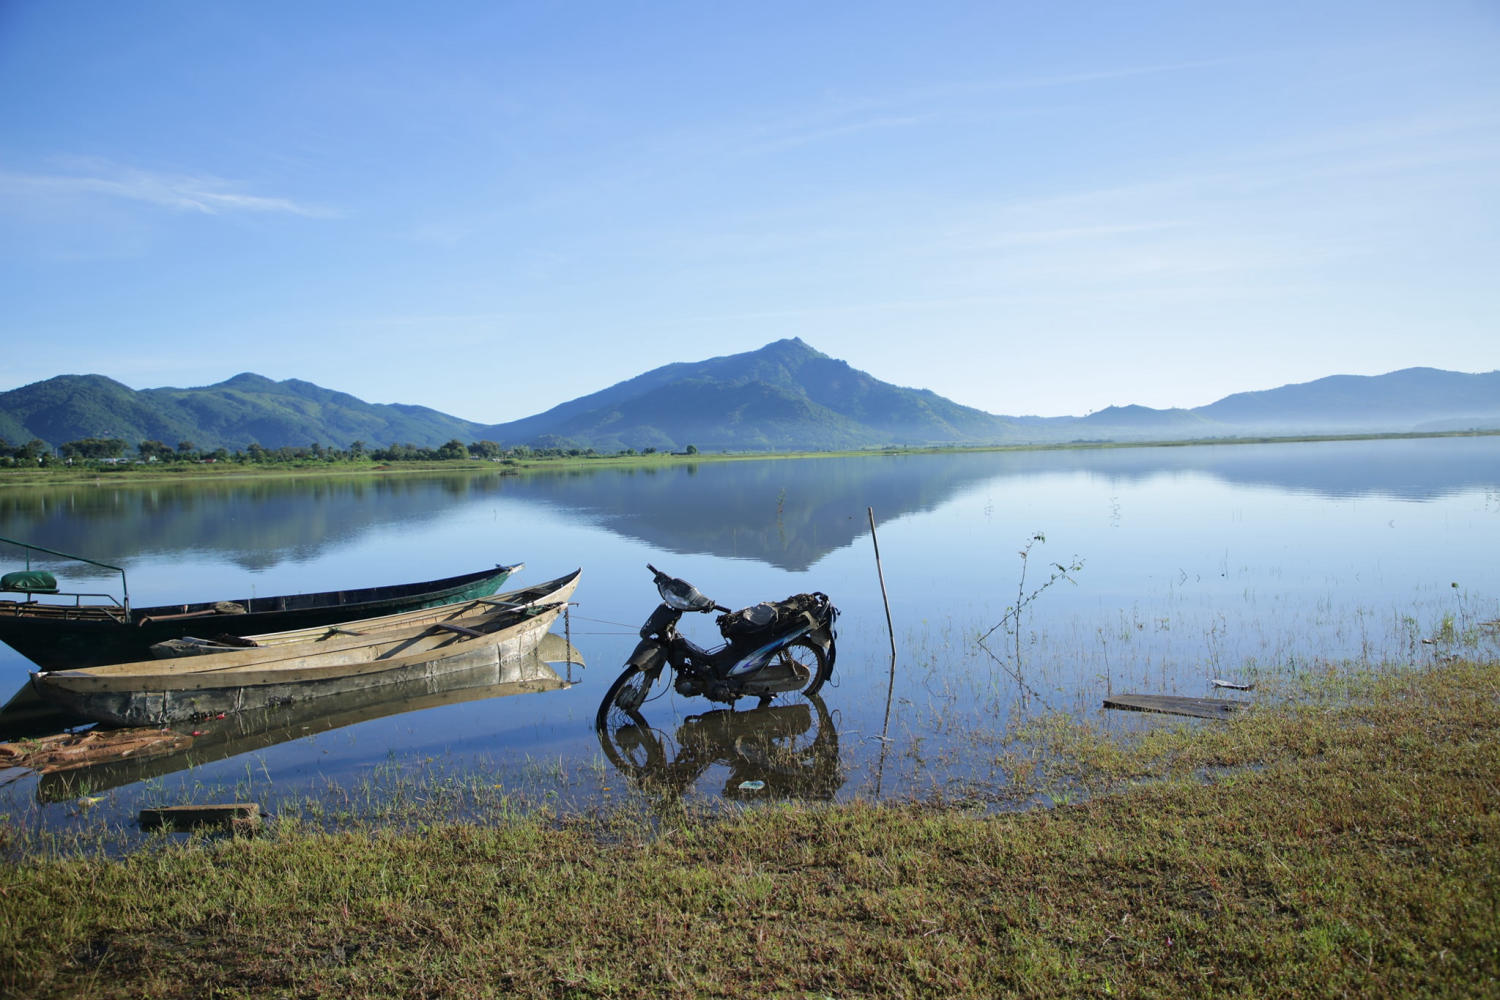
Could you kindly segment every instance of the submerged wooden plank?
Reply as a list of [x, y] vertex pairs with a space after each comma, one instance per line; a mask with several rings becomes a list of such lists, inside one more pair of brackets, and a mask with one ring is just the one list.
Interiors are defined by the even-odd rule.
[[192, 746], [194, 737], [165, 729], [143, 727], [117, 730], [94, 729], [81, 733], [60, 733], [37, 738], [0, 743], [0, 764], [22, 767], [44, 774], [130, 758], [143, 759], [184, 750]]
[[206, 826], [220, 827], [241, 832], [250, 832], [260, 827], [262, 819], [258, 803], [231, 803], [208, 805], [162, 807], [142, 809], [139, 815], [139, 823], [144, 831], [165, 827], [180, 830]]
[[1105, 708], [1174, 714], [1200, 718], [1222, 719], [1235, 710], [1250, 706], [1251, 702], [1237, 700], [1142, 694], [1122, 694], [1106, 698], [1103, 703]]

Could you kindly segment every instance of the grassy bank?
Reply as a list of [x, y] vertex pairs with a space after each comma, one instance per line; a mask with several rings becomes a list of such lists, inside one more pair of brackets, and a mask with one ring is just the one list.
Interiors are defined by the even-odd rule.
[[1500, 662], [1457, 662], [1422, 670], [1314, 677], [1290, 702], [1220, 725], [1169, 724], [1127, 741], [1059, 720], [1042, 724], [1010, 764], [1025, 786], [1076, 789], [1077, 805], [994, 815], [957, 805], [773, 807], [718, 821], [680, 820], [661, 833], [630, 811], [556, 824], [544, 816], [403, 832], [324, 833], [287, 821], [260, 838], [166, 844], [119, 861], [78, 858], [10, 862], [0, 872], [0, 989], [13, 996], [534, 996], [541, 997], [860, 996], [1497, 996], [1500, 984]]
[[504, 475], [592, 468], [647, 468], [732, 461], [1008, 451], [1104, 450], [1133, 448], [1292, 443], [1500, 436], [1500, 431], [1481, 430], [1456, 432], [1281, 436], [1119, 442], [1101, 441], [961, 447], [894, 447], [877, 450], [841, 451], [714, 452], [560, 456], [516, 458], [496, 462], [473, 459], [383, 462], [367, 460], [242, 463], [171, 462], [159, 464], [91, 465], [0, 468], [0, 487], [122, 483], [126, 484], [256, 478], [319, 477], [453, 473]]

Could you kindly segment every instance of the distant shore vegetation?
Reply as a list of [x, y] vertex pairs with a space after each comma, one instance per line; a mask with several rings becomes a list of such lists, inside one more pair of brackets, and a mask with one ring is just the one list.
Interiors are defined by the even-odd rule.
[[[119, 438], [86, 438], [65, 443], [54, 449], [36, 438], [23, 445], [12, 445], [0, 437], [0, 468], [92, 468], [101, 471], [139, 470], [143, 467], [180, 467], [194, 465], [261, 466], [303, 466], [389, 463], [479, 461], [515, 464], [522, 462], [568, 458], [581, 459], [645, 457], [658, 454], [657, 448], [627, 449], [611, 453], [564, 445], [504, 446], [487, 439], [466, 444], [455, 438], [436, 448], [404, 443], [372, 448], [357, 439], [346, 448], [326, 447], [316, 441], [307, 446], [269, 448], [253, 443], [244, 449], [200, 450], [191, 440], [181, 440], [175, 446], [149, 439], [131, 445]], [[690, 445], [682, 452], [659, 454], [698, 455], [697, 447]]]
[[591, 464], [648, 465], [688, 462], [934, 453], [1203, 446], [1362, 440], [1500, 436], [1500, 430], [1308, 435], [1141, 441], [1080, 440], [1063, 443], [907, 446], [837, 451], [809, 449], [760, 452], [704, 452], [691, 443], [679, 452], [650, 447], [606, 452], [564, 441], [507, 447], [487, 439], [466, 444], [455, 438], [436, 448], [407, 443], [372, 448], [357, 440], [346, 448], [326, 447], [315, 441], [307, 446], [268, 448], [254, 443], [243, 449], [200, 449], [187, 439], [172, 445], [150, 439], [131, 445], [119, 438], [83, 438], [53, 448], [37, 439], [15, 446], [0, 437], [0, 484], [51, 483], [84, 480], [242, 475], [491, 470], [506, 472]]

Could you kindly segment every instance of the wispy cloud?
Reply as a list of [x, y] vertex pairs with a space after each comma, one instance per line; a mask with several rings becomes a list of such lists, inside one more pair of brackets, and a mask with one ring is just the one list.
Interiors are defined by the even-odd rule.
[[80, 161], [71, 171], [42, 174], [32, 173], [0, 172], [0, 192], [24, 195], [96, 196], [143, 203], [175, 211], [215, 215], [238, 213], [288, 214], [312, 218], [334, 218], [338, 213], [326, 207], [285, 198], [252, 194], [243, 190], [244, 185], [211, 175], [177, 174], [147, 171], [96, 161]]

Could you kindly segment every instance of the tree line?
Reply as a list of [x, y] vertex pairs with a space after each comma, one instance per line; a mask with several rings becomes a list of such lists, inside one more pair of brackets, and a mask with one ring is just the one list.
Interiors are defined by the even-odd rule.
[[[466, 444], [455, 438], [434, 449], [404, 442], [370, 450], [363, 441], [353, 441], [348, 448], [328, 448], [315, 441], [307, 447], [284, 446], [272, 449], [253, 442], [242, 450], [217, 449], [200, 451], [191, 440], [178, 441], [175, 447], [156, 440], [142, 440], [132, 448], [121, 438], [85, 438], [60, 444], [55, 450], [38, 438], [14, 447], [0, 437], [0, 466], [94, 463], [102, 465], [132, 463], [226, 463], [255, 465], [360, 462], [394, 462], [470, 460], [508, 461], [570, 457], [608, 457], [592, 448], [572, 447], [566, 443], [506, 447], [488, 439]], [[613, 455], [655, 454], [658, 449], [647, 447], [638, 452], [630, 447]], [[698, 448], [688, 444], [684, 454], [698, 454]]]

